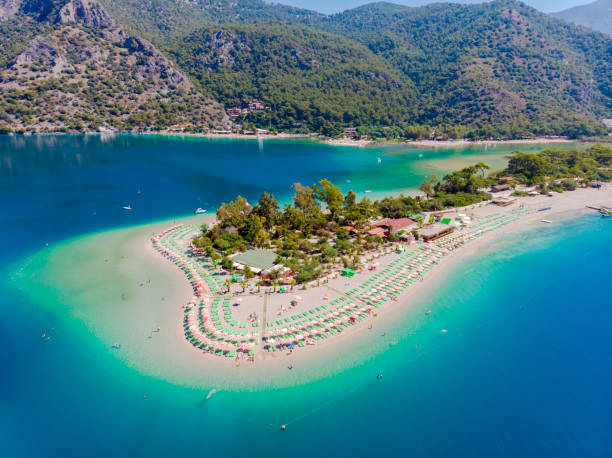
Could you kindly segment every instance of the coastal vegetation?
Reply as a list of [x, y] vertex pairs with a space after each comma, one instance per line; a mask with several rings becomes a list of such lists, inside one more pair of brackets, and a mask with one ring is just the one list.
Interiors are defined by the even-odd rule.
[[[389, 196], [375, 202], [365, 197], [359, 201], [354, 191], [350, 190], [345, 194], [329, 180], [323, 179], [309, 186], [294, 183], [292, 200], [282, 207], [272, 194], [265, 192], [253, 206], [242, 195], [230, 202], [221, 204], [217, 212], [217, 223], [210, 227], [204, 224], [200, 235], [193, 239], [193, 245], [210, 259], [215, 266], [219, 264], [230, 271], [235, 267], [231, 255], [253, 249], [273, 250], [277, 258], [275, 264], [280, 264], [295, 273], [293, 277], [297, 283], [309, 282], [337, 267], [356, 268], [362, 255], [374, 252], [386, 244], [418, 235], [418, 230], [375, 232], [376, 221], [382, 218], [395, 220], [405, 218], [421, 227], [434, 223], [436, 213], [444, 209], [470, 206], [491, 199], [488, 188], [503, 183], [521, 184], [526, 187], [538, 185], [541, 192], [553, 190], [561, 192], [592, 184], [593, 180], [612, 181], [612, 148], [601, 145], [595, 145], [583, 150], [546, 150], [537, 154], [513, 153], [505, 169], [491, 173], [488, 164], [478, 163], [447, 174], [440, 179], [435, 175], [430, 175], [420, 186], [421, 195], [407, 196]], [[254, 272], [247, 266], [244, 271], [246, 278], [254, 277]], [[266, 281], [274, 281], [277, 273], [266, 273]], [[515, 189], [515, 195], [529, 195], [524, 189]]]
[[[311, 186], [294, 183], [292, 201], [282, 208], [272, 194], [264, 193], [255, 205], [251, 206], [244, 197], [239, 196], [233, 201], [221, 205], [217, 213], [217, 224], [211, 227], [203, 226], [201, 235], [193, 239], [193, 245], [204, 252], [215, 263], [231, 269], [234, 262], [227, 256], [255, 248], [273, 249], [276, 254], [278, 263], [296, 272], [295, 279], [298, 283], [311, 281], [338, 264], [347, 267], [356, 267], [359, 263], [359, 256], [377, 249], [385, 243], [396, 241], [402, 235], [389, 231], [385, 236], [369, 234], [374, 219], [411, 217], [422, 226], [430, 221], [423, 221], [422, 212], [439, 210], [444, 208], [475, 204], [491, 197], [480, 189], [489, 183], [484, 175], [489, 166], [480, 163], [446, 175], [439, 182], [434, 175], [426, 182], [432, 187], [426, 196], [409, 196], [387, 197], [379, 201], [372, 201], [367, 198], [358, 201], [354, 192], [350, 190], [345, 194], [329, 180], [323, 179]], [[246, 270], [245, 275], [250, 278], [253, 272]]]
[[612, 148], [598, 144], [582, 150], [560, 150], [548, 149], [536, 154], [528, 154], [517, 151], [512, 155], [506, 168], [497, 174], [502, 177], [513, 177], [524, 183], [531, 185], [539, 185], [557, 181], [566, 188], [576, 188], [576, 180], [567, 181], [571, 179], [579, 179], [583, 181], [591, 181], [595, 180], [606, 181], [612, 181]]

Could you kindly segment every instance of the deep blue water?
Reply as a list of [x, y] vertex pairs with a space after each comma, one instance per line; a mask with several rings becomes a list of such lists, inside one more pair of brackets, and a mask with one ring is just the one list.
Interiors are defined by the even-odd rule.
[[[359, 183], [379, 152], [339, 150], [308, 144], [265, 143], [263, 154], [254, 142], [205, 142], [176, 140], [121, 137], [103, 145], [98, 138], [51, 137], [17, 140], [32, 143], [15, 150], [14, 139], [0, 139], [3, 163], [0, 178], [0, 234], [3, 240], [0, 309], [0, 456], [292, 456], [315, 456], [612, 457], [612, 310], [609, 289], [612, 230], [609, 220], [589, 215], [498, 243], [464, 265], [422, 307], [434, 310], [432, 316], [409, 316], [388, 333], [399, 342], [386, 353], [335, 376], [306, 386], [240, 393], [218, 393], [204, 408], [200, 404], [202, 392], [146, 377], [95, 351], [95, 346], [80, 336], [60, 333], [51, 345], [41, 344], [40, 333], [54, 318], [13, 290], [6, 280], [21, 258], [49, 242], [97, 230], [187, 214], [204, 199], [212, 207], [240, 192], [255, 199], [263, 187], [278, 192], [295, 180], [308, 183], [323, 176]], [[129, 215], [119, 209], [128, 202], [135, 208]], [[253, 184], [269, 179], [269, 185]], [[289, 425], [283, 433], [278, 426]]]

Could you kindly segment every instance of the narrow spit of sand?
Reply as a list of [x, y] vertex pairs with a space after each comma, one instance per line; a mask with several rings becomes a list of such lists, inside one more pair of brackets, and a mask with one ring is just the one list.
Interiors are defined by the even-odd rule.
[[[463, 265], [497, 242], [506, 234], [537, 228], [543, 218], [550, 220], [555, 224], [563, 219], [584, 214], [586, 205], [600, 206], [612, 204], [612, 187], [604, 190], [583, 189], [550, 197], [521, 198], [515, 206], [523, 203], [530, 208], [553, 207], [548, 211], [534, 213], [475, 240], [447, 256], [420, 282], [414, 284], [396, 301], [387, 303], [377, 310], [378, 316], [351, 327], [339, 336], [334, 336], [314, 346], [303, 348], [290, 355], [280, 352], [265, 354], [254, 363], [240, 362], [203, 353], [186, 340], [183, 331], [183, 306], [192, 296], [190, 285], [181, 271], [152, 248], [150, 236], [174, 224], [173, 220], [86, 236], [51, 249], [43, 272], [32, 272], [67, 298], [62, 302], [67, 323], [95, 336], [94, 344], [139, 372], [177, 384], [202, 388], [222, 385], [225, 389], [248, 390], [304, 384], [344, 371], [388, 350], [390, 341], [381, 337], [383, 329], [394, 335], [402, 335], [397, 322], [407, 323], [413, 316], [416, 321], [428, 305], [432, 292]], [[322, 287], [296, 291], [312, 306], [318, 305], [326, 291]], [[490, 205], [455, 212], [483, 215], [506, 210]], [[213, 214], [176, 220], [182, 223], [210, 223]], [[366, 278], [358, 276], [350, 280], [356, 285]], [[116, 341], [122, 345], [119, 350], [111, 348]], [[288, 364], [294, 365], [294, 370], [288, 371]], [[159, 326], [161, 331], [153, 332]]]
[[[522, 204], [529, 208], [542, 208], [551, 207], [551, 209], [525, 216], [519, 220], [473, 241], [448, 255], [426, 276], [424, 280], [413, 285], [399, 297], [398, 301], [387, 303], [377, 310], [377, 318], [369, 319], [351, 327], [340, 335], [332, 337], [313, 346], [305, 347], [291, 354], [284, 352], [266, 353], [254, 363], [242, 362], [238, 368], [233, 360], [204, 354], [185, 341], [182, 328], [182, 313], [171, 312], [176, 322], [168, 321], [168, 325], [174, 327], [175, 341], [181, 352], [185, 351], [196, 356], [197, 363], [218, 370], [256, 374], [266, 378], [278, 371], [286, 371], [288, 361], [297, 366], [315, 366], [322, 362], [335, 359], [333, 355], [350, 353], [360, 340], [368, 338], [378, 332], [371, 332], [368, 328], [371, 323], [377, 331], [391, 325], [396, 321], [399, 315], [404, 314], [416, 304], [424, 304], [431, 291], [436, 289], [442, 282], [464, 262], [506, 234], [536, 228], [543, 218], [557, 222], [567, 218], [581, 215], [590, 210], [586, 209], [586, 205], [601, 206], [612, 204], [612, 187], [600, 190], [583, 189], [556, 195], [552, 197], [544, 196], [519, 198], [510, 209]], [[184, 277], [174, 275], [178, 269], [172, 264], [157, 254], [150, 246], [150, 230], [141, 236], [133, 239], [132, 257], [140, 257], [134, 261], [144, 263], [162, 263], [175, 280], [172, 284], [173, 294], [182, 291], [176, 298], [186, 298], [191, 296], [190, 286]], [[295, 291], [302, 297], [304, 302], [313, 306], [318, 304], [329, 290], [322, 287]], [[487, 205], [479, 207], [458, 210], [447, 213], [451, 216], [463, 212], [482, 216], [506, 210], [493, 205]], [[366, 279], [358, 275], [351, 281], [357, 285]], [[179, 310], [180, 303], [175, 305], [174, 310]], [[274, 293], [272, 296], [288, 296]], [[179, 340], [185, 343], [179, 345]]]

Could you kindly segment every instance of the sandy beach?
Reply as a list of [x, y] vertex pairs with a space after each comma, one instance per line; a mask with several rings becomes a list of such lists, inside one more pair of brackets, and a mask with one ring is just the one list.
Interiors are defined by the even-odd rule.
[[[580, 140], [573, 140], [565, 138], [557, 138], [539, 137], [541, 138], [509, 140], [476, 140], [472, 141], [466, 140], [427, 140], [395, 141], [383, 142], [368, 140], [356, 140], [348, 138], [334, 139], [329, 139], [322, 141], [327, 144], [338, 146], [349, 146], [362, 148], [367, 146], [384, 145], [399, 145], [430, 148], [450, 148], [455, 147], [478, 146], [509, 145], [517, 144], [518, 145], [537, 145], [544, 144], [549, 145], [575, 143]], [[598, 142], [603, 143], [612, 142], [612, 139], [607, 141], [603, 140]]]
[[[551, 207], [551, 209], [526, 215], [459, 248], [443, 258], [423, 279], [412, 285], [395, 301], [386, 302], [376, 310], [376, 315], [347, 328], [341, 333], [290, 353], [283, 351], [269, 352], [261, 350], [254, 363], [204, 353], [185, 339], [183, 327], [184, 305], [191, 300], [193, 292], [183, 272], [153, 249], [150, 236], [171, 226], [175, 221], [162, 222], [90, 235], [43, 251], [39, 262], [46, 267], [37, 270], [35, 257], [32, 268], [38, 282], [47, 285], [60, 285], [41, 289], [41, 294], [58, 296], [59, 302], [69, 310], [70, 322], [64, 325], [79, 326], [82, 332], [95, 335], [95, 344], [137, 371], [174, 383], [200, 387], [216, 385], [239, 389], [258, 386], [278, 387], [303, 384], [357, 365], [385, 351], [412, 331], [398, 327], [399, 322], [413, 322], [415, 327], [424, 319], [429, 297], [450, 275], [503, 240], [505, 236], [558, 224], [563, 224], [563, 220], [591, 212], [585, 205], [599, 206], [612, 204], [612, 189], [608, 186], [603, 190], [583, 189], [556, 195], [520, 198], [512, 207], [502, 209], [493, 205], [481, 205], [468, 209], [458, 209], [450, 215], [463, 212], [481, 216], [506, 212], [524, 203], [525, 208], [537, 209]], [[291, 296], [298, 293], [305, 308], [324, 302], [341, 296], [347, 282], [355, 285], [366, 280], [370, 273], [363, 273], [350, 279], [338, 278], [325, 285], [283, 294], [268, 295], [267, 308], [271, 317], [279, 312], [281, 304], [287, 308]], [[252, 313], [262, 300], [261, 295], [244, 299], [235, 313]], [[198, 224], [212, 221], [214, 214], [179, 219], [176, 223]], [[382, 264], [396, 258], [397, 254], [389, 254], [377, 260]], [[70, 297], [64, 297], [63, 291], [70, 291]], [[113, 348], [114, 343], [120, 343], [120, 349]], [[543, 218], [553, 223], [544, 223]]]
[[[340, 334], [293, 352], [285, 351], [270, 352], [264, 351], [256, 359], [255, 363], [241, 362], [240, 371], [257, 371], [263, 367], [265, 372], [286, 369], [287, 365], [316, 365], [335, 353], [350, 352], [362, 338], [376, 336], [395, 321], [398, 315], [406, 313], [427, 298], [428, 291], [435, 289], [444, 278], [477, 253], [510, 232], [534, 229], [539, 225], [548, 224], [541, 219], [559, 223], [565, 218], [580, 215], [587, 211], [585, 205], [600, 206], [612, 203], [612, 190], [581, 189], [552, 197], [544, 196], [519, 198], [512, 208], [523, 205], [527, 208], [539, 209], [553, 207], [549, 210], [540, 211], [524, 216], [519, 220], [480, 238], [446, 256], [423, 280], [409, 287], [399, 298], [398, 302], [387, 302], [376, 311], [376, 316], [348, 328]], [[362, 273], [349, 280], [343, 277], [333, 279], [319, 287], [299, 288], [292, 293], [272, 293], [266, 298], [268, 320], [294, 313], [300, 313], [311, 306], [343, 296], [347, 286], [368, 280], [374, 273]], [[447, 214], [452, 217], [462, 212], [483, 216], [506, 210], [490, 204], [464, 209], [457, 209]], [[236, 368], [236, 363], [230, 358], [221, 358], [208, 354], [204, 354], [187, 343], [188, 351], [198, 353], [200, 358], [210, 364]], [[239, 307], [247, 312], [260, 311], [257, 306], [263, 302], [263, 295], [241, 295], [243, 299]], [[191, 289], [184, 278], [173, 284], [173, 293], [185, 291], [177, 296], [184, 300], [190, 296]], [[296, 293], [301, 296], [300, 305], [283, 314], [282, 310], [287, 308], [292, 297]], [[376, 260], [383, 266], [396, 258], [398, 254], [386, 254]], [[134, 243], [145, 243], [141, 248], [148, 256], [151, 252], [147, 241], [140, 239]], [[169, 272], [178, 270], [171, 263], [163, 260]], [[181, 340], [183, 330], [179, 328], [175, 339]], [[244, 318], [238, 313], [237, 319]]]

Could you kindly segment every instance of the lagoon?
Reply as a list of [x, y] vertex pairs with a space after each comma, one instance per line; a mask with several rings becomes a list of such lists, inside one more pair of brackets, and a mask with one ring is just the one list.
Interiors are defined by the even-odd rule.
[[[211, 140], [154, 136], [47, 136], [0, 138], [3, 251], [1, 257], [4, 296], [0, 300], [0, 361], [6, 374], [0, 383], [0, 455], [5, 456], [167, 456], [185, 453], [210, 456], [294, 455], [413, 456], [606, 456], [609, 450], [612, 375], [609, 354], [612, 342], [607, 329], [612, 316], [605, 290], [612, 244], [609, 222], [591, 214], [524, 235], [506, 237], [469, 258], [439, 289], [386, 331], [397, 343], [344, 370], [319, 374], [308, 382], [265, 389], [260, 386], [222, 387], [203, 405], [202, 398], [214, 387], [140, 370], [111, 351], [83, 327], [73, 297], [84, 297], [71, 282], [72, 292], [58, 281], [23, 283], [20, 272], [43, 271], [47, 242], [52, 250], [89, 242], [83, 236], [97, 231], [101, 240], [112, 240], [112, 229], [188, 215], [197, 207], [213, 208], [240, 193], [253, 201], [264, 188], [287, 200], [286, 190], [292, 182], [310, 183], [324, 176], [355, 191], [410, 192], [429, 172], [443, 173], [459, 165], [483, 161], [500, 168], [512, 148], [423, 150], [405, 147], [356, 148], [327, 146], [304, 141]], [[40, 339], [42, 330], [49, 332], [51, 340]], [[128, 213], [120, 208], [129, 203], [134, 210]]]

